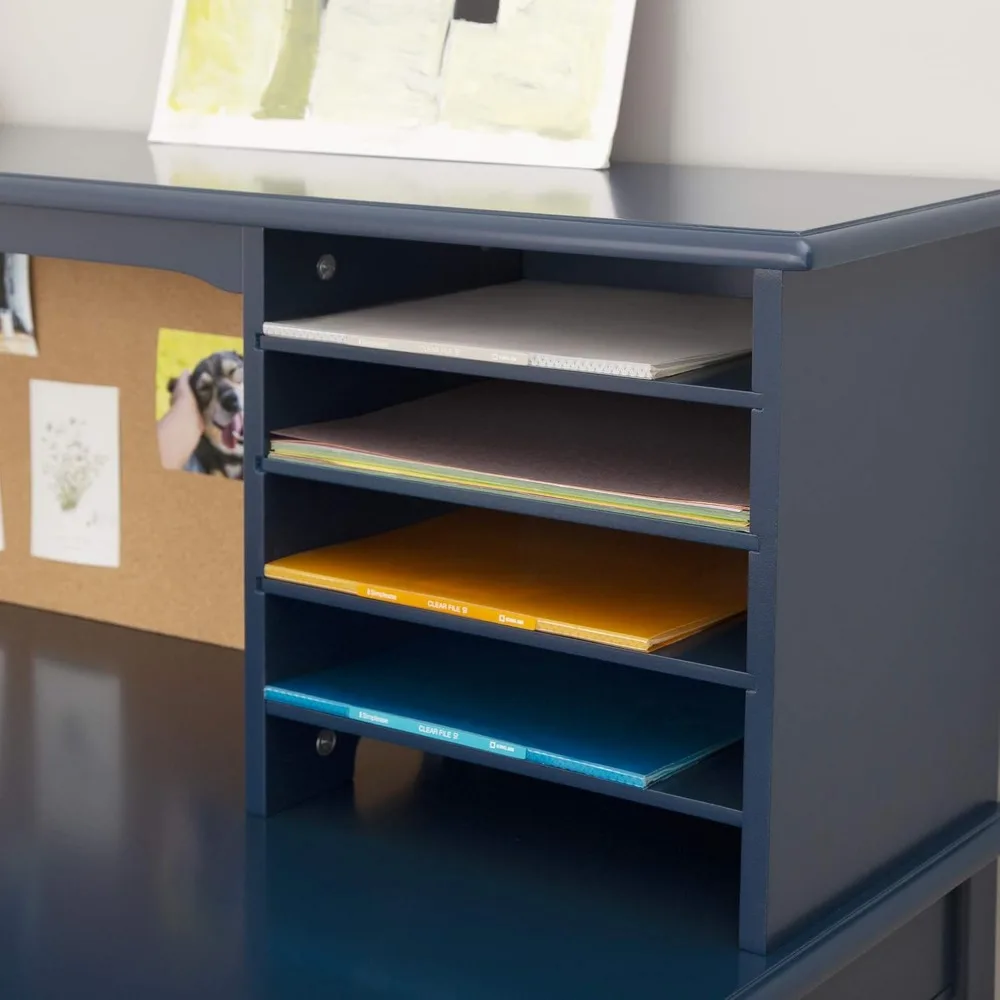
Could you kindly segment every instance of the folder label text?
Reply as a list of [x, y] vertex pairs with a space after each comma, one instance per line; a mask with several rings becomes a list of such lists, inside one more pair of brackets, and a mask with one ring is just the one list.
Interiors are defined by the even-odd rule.
[[404, 732], [451, 743], [472, 749], [524, 760], [527, 756], [527, 748], [522, 746], [493, 738], [460, 730], [444, 725], [351, 706], [348, 713], [350, 718], [360, 721], [370, 723]]

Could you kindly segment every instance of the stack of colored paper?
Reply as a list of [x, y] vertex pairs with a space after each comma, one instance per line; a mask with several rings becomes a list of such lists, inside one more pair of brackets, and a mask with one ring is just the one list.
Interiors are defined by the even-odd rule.
[[624, 378], [655, 379], [684, 373], [752, 352], [752, 302], [744, 299], [522, 280], [471, 290], [306, 319], [265, 323], [266, 336], [340, 344], [377, 350], [455, 357], [485, 362], [576, 371]]
[[266, 578], [313, 586], [381, 601], [646, 652], [674, 643], [745, 612], [747, 601], [747, 556], [742, 551], [492, 511], [464, 509], [396, 530], [279, 559], [265, 566]]
[[740, 409], [528, 383], [486, 380], [354, 418], [281, 430], [273, 434], [270, 455], [275, 458], [415, 480], [741, 530], [749, 529], [749, 412]]
[[266, 701], [312, 710], [487, 753], [580, 773], [643, 789], [683, 770], [743, 737], [744, 692], [529, 648], [511, 649], [507, 644], [458, 635], [425, 637], [386, 652], [365, 654], [328, 670], [283, 681], [265, 689]]

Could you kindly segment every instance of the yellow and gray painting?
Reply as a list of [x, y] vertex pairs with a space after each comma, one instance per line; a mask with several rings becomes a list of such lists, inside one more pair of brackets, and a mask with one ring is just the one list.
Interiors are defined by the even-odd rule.
[[308, 120], [351, 126], [398, 128], [444, 125], [467, 131], [522, 131], [553, 139], [588, 139], [604, 79], [606, 45], [618, 0], [187, 0], [177, 62], [167, 103], [174, 112], [264, 120]]

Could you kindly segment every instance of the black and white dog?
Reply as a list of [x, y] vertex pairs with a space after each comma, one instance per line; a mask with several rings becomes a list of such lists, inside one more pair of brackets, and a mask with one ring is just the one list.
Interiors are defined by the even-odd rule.
[[[244, 439], [243, 382], [244, 364], [242, 356], [236, 352], [226, 351], [215, 353], [199, 362], [189, 379], [203, 418], [204, 432], [188, 465], [191, 471], [234, 479], [243, 479]], [[168, 387], [172, 393], [177, 381], [172, 379]]]

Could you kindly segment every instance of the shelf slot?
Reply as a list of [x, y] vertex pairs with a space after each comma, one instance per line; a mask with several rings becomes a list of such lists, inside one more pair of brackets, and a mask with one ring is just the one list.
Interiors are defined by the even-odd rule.
[[580, 388], [749, 409], [760, 408], [761, 394], [751, 390], [751, 358], [743, 358], [656, 380], [643, 380], [496, 363], [487, 363], [462, 359], [377, 350], [311, 341], [301, 341], [261, 335], [260, 346], [262, 351], [368, 364], [384, 367], [408, 368]]
[[753, 678], [746, 670], [746, 620], [722, 626], [651, 653], [642, 653], [588, 641], [507, 627], [464, 617], [442, 615], [436, 612], [368, 599], [334, 591], [263, 578], [261, 585], [264, 594], [293, 601], [302, 602], [449, 631], [453, 631], [540, 649], [746, 690], [754, 688]]
[[[315, 671], [274, 682], [264, 689], [268, 713], [393, 742], [404, 742], [438, 755], [457, 756], [560, 783], [580, 784], [593, 790], [735, 823], [742, 765], [743, 693], [676, 678], [618, 670], [614, 665], [582, 660], [538, 649], [516, 652], [508, 645], [471, 636], [445, 635], [428, 630], [382, 650], [324, 654], [319, 643], [313, 656], [296, 658], [296, 670], [311, 663]], [[715, 758], [723, 750], [730, 754], [722, 762]]]
[[290, 460], [264, 458], [259, 465], [265, 474], [456, 504], [592, 525], [636, 533], [667, 537], [756, 552], [759, 547], [758, 537], [751, 532], [692, 524], [663, 518], [629, 514], [574, 504], [496, 493], [463, 487], [424, 482], [338, 468], [326, 468]]

